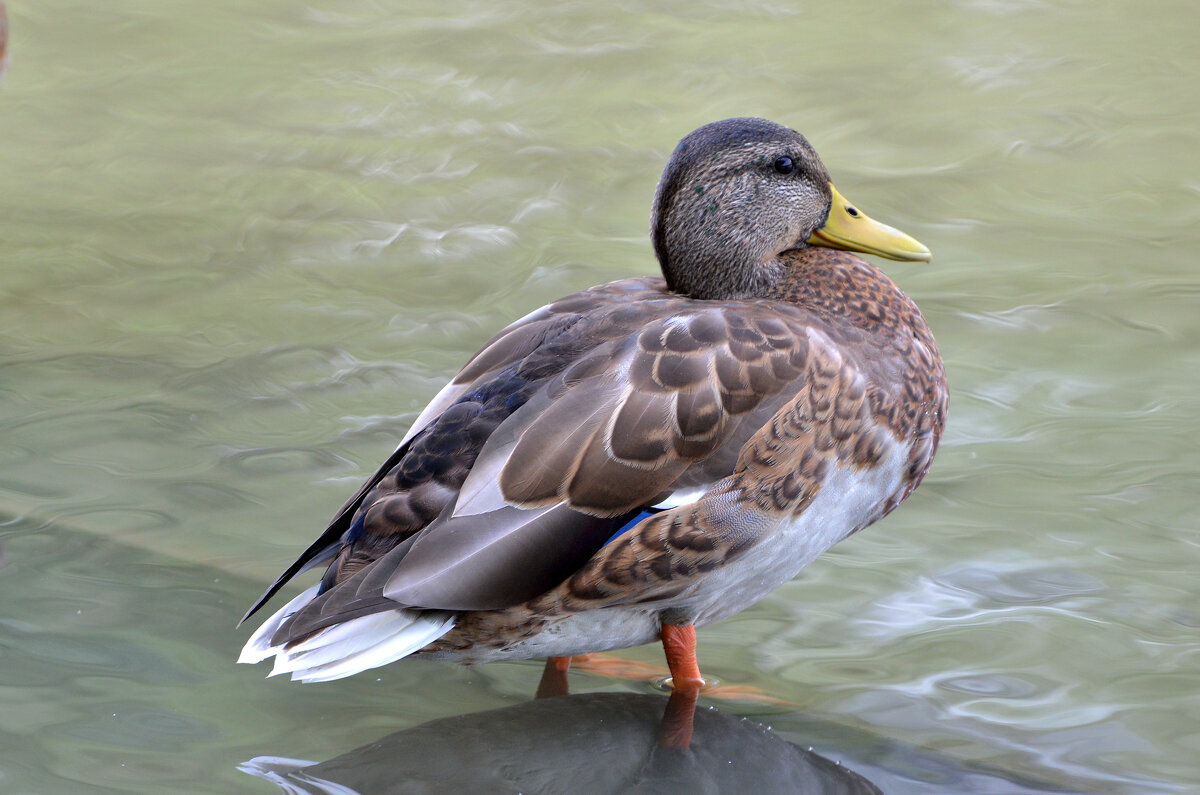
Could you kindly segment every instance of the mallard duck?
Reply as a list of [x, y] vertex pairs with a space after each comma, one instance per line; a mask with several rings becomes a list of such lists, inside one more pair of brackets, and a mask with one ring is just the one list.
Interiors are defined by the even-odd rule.
[[654, 197], [650, 234], [663, 277], [630, 278], [587, 289], [540, 308], [496, 334], [425, 408], [394, 452], [246, 614], [247, 619], [298, 573], [328, 561], [323, 577], [269, 618], [246, 643], [240, 662], [274, 658], [274, 671], [308, 683], [341, 678], [412, 655], [464, 664], [546, 657], [561, 662], [577, 655], [662, 641], [675, 690], [694, 692], [704, 683], [696, 660], [695, 629], [733, 615], [782, 585], [830, 546], [887, 515], [917, 487], [931, 464], [943, 426], [948, 394], [938, 347], [918, 308], [882, 271], [848, 251], [926, 262], [930, 251], [906, 234], [870, 219], [840, 195], [810, 143], [796, 131], [763, 119], [735, 118], [704, 125], [681, 140], [665, 168]]

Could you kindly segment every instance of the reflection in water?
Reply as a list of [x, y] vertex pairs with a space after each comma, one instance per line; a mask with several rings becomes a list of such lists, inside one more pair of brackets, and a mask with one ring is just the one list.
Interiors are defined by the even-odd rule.
[[629, 694], [587, 694], [536, 700], [501, 709], [440, 719], [396, 733], [322, 763], [263, 756], [241, 765], [241, 770], [277, 783], [285, 792], [304, 793], [452, 792], [457, 791], [552, 793], [572, 790], [593, 793], [623, 793], [636, 790], [659, 793], [730, 792], [879, 793], [880, 789], [848, 768], [784, 740], [761, 725], [708, 708], [695, 712], [691, 745], [685, 749], [663, 747], [659, 734], [669, 700], [661, 696]]

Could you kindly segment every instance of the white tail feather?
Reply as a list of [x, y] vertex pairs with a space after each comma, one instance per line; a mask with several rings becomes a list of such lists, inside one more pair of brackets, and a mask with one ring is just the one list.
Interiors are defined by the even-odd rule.
[[455, 614], [442, 611], [422, 611], [399, 608], [356, 618], [326, 628], [290, 648], [271, 644], [271, 638], [282, 623], [316, 596], [316, 585], [291, 601], [266, 621], [248, 640], [238, 661], [242, 663], [256, 663], [274, 656], [275, 664], [270, 676], [289, 673], [292, 679], [307, 682], [327, 681], [346, 677], [367, 669], [382, 666], [412, 654], [448, 632], [455, 624]]
[[296, 663], [283, 670], [289, 671], [304, 667], [313, 667], [330, 663], [364, 650], [381, 641], [382, 635], [390, 635], [394, 619], [387, 611], [367, 616], [361, 619], [332, 626], [291, 647], [288, 651], [288, 657]]
[[316, 597], [319, 585], [314, 585], [290, 601], [263, 623], [252, 635], [244, 646], [237, 662], [255, 664], [277, 653], [277, 649], [270, 644], [271, 638], [285, 620]]
[[[456, 619], [454, 614], [437, 611], [417, 611], [400, 609], [381, 614], [393, 618], [390, 626], [374, 629], [376, 642], [326, 664], [301, 667], [297, 666], [291, 672], [291, 679], [305, 682], [322, 682], [346, 677], [367, 669], [383, 666], [412, 654], [448, 632], [454, 626]], [[278, 667], [287, 650], [283, 650], [276, 658]], [[345, 622], [347, 625], [366, 620], [369, 616]]]

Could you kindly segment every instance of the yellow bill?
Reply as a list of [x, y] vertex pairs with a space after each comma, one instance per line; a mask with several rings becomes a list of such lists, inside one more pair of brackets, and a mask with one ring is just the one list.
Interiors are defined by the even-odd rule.
[[808, 240], [808, 244], [877, 255], [895, 260], [906, 261], [928, 261], [932, 258], [930, 250], [912, 237], [892, 227], [873, 220], [850, 204], [831, 183], [832, 203], [828, 219], [822, 227], [816, 230]]

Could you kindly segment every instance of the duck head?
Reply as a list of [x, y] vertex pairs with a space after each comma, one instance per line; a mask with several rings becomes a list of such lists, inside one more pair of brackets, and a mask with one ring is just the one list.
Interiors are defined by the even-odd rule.
[[869, 253], [897, 260], [929, 261], [931, 252], [912, 237], [869, 218], [838, 193], [818, 155], [806, 139], [796, 131], [762, 118], [735, 118], [704, 125], [681, 140], [665, 168], [657, 188], [651, 218], [651, 238], [670, 290], [699, 299], [750, 298], [765, 294], [788, 267], [781, 258], [784, 252], [817, 246]]

